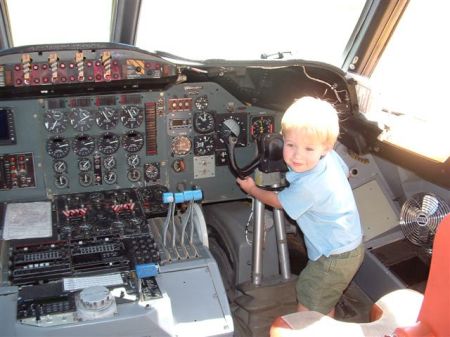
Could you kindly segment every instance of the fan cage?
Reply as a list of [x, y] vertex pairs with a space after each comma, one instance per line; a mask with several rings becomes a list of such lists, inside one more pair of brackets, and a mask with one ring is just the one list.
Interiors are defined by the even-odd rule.
[[417, 193], [410, 198], [403, 204], [400, 215], [400, 227], [405, 237], [414, 244], [429, 249], [431, 249], [438, 226], [444, 217], [450, 212], [450, 208], [442, 198], [432, 193]]

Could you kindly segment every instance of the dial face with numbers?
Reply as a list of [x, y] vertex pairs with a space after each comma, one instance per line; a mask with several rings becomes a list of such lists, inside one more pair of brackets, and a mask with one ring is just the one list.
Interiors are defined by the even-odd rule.
[[154, 180], [158, 178], [159, 176], [159, 169], [157, 165], [155, 164], [150, 163], [145, 165], [145, 169], [144, 173], [146, 178], [149, 180]]
[[135, 167], [139, 165], [140, 163], [140, 159], [139, 155], [136, 154], [132, 154], [127, 157], [127, 164], [132, 167]]
[[195, 130], [199, 133], [208, 133], [213, 131], [215, 126], [214, 116], [212, 112], [203, 111], [203, 112], [196, 113], [194, 116], [194, 126]]
[[141, 150], [144, 144], [144, 137], [142, 133], [135, 131], [130, 131], [128, 132], [122, 136], [122, 145], [125, 150], [126, 151], [132, 153], [139, 152], [137, 151]]
[[56, 159], [60, 159], [63, 158], [68, 155], [68, 154], [70, 150], [70, 146], [69, 142], [66, 138], [59, 136], [55, 137], [53, 137], [48, 140], [46, 148], [47, 148], [47, 153], [52, 157]]
[[95, 121], [97, 125], [101, 128], [105, 130], [110, 130], [116, 127], [119, 119], [119, 114], [117, 110], [112, 107], [100, 107], [97, 112]]
[[65, 174], [60, 174], [62, 175], [57, 175], [55, 178], [54, 183], [57, 188], [64, 188], [68, 187], [69, 183], [69, 179], [68, 178]]
[[130, 168], [128, 171], [127, 176], [128, 180], [132, 182], [136, 182], [140, 180], [141, 176], [141, 175], [140, 171], [136, 168]]
[[103, 164], [106, 170], [110, 170], [116, 167], [116, 160], [114, 156], [108, 155], [110, 156], [106, 156], [103, 161]]
[[48, 131], [52, 133], [61, 133], [65, 131], [69, 122], [69, 120], [65, 112], [61, 110], [48, 110], [45, 115], [44, 120], [44, 125], [47, 131]]
[[209, 155], [213, 153], [214, 153], [214, 139], [213, 135], [203, 135], [199, 136], [194, 137], [194, 154], [200, 156]]
[[229, 137], [233, 137], [237, 138], [236, 143], [236, 147], [243, 147], [247, 146], [247, 117], [245, 114], [237, 113], [231, 114], [222, 114], [217, 117], [216, 124], [216, 130], [218, 134], [216, 145], [216, 149], [220, 149], [225, 147], [224, 139], [229, 139]]
[[110, 132], [107, 132], [103, 134], [98, 138], [98, 149], [101, 153], [106, 154], [112, 154], [116, 152], [119, 148], [120, 146], [120, 142], [119, 138], [120, 137], [115, 134]]
[[61, 174], [67, 172], [67, 163], [63, 160], [55, 160], [53, 164], [53, 169], [55, 173], [57, 173]]
[[78, 167], [81, 172], [84, 172], [90, 170], [92, 166], [90, 159], [86, 158], [80, 158], [78, 162]]
[[255, 117], [251, 119], [250, 133], [253, 138], [257, 138], [258, 135], [265, 134], [270, 134], [274, 132], [274, 117], [272, 116], [262, 116], [258, 117]]
[[80, 135], [75, 137], [72, 144], [73, 150], [76, 155], [81, 156], [87, 156], [91, 154], [92, 154], [95, 149], [95, 142], [93, 137], [85, 134], [84, 135]]
[[107, 171], [106, 173], [105, 171], [104, 179], [105, 183], [110, 185], [116, 183], [117, 179], [117, 173], [114, 171]]
[[71, 124], [74, 129], [80, 132], [84, 132], [90, 130], [93, 125], [94, 119], [93, 115], [91, 111], [83, 108], [73, 108], [70, 113], [69, 115], [70, 121]]
[[176, 155], [184, 155], [188, 154], [191, 149], [192, 145], [192, 143], [190, 139], [186, 136], [177, 136], [172, 139], [171, 148], [173, 154]]
[[198, 110], [203, 110], [207, 109], [209, 103], [208, 101], [208, 97], [205, 95], [204, 95], [196, 98], [194, 102], [195, 106]]
[[92, 175], [90, 173], [86, 172], [83, 172], [79, 174], [79, 182], [81, 186], [86, 187], [91, 185], [93, 181]]
[[127, 106], [122, 106], [122, 109], [120, 118], [124, 126], [131, 129], [138, 128], [142, 123], [144, 119], [144, 115], [142, 107], [129, 105]]

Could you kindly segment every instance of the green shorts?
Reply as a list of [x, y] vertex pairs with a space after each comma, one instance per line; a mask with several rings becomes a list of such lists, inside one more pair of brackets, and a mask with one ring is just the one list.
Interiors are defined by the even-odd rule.
[[339, 301], [344, 291], [348, 286], [362, 263], [364, 256], [364, 247], [362, 243], [361, 245], [351, 251], [326, 257], [322, 256], [317, 261], [308, 261], [306, 266], [299, 275], [296, 285], [297, 296], [298, 302], [310, 310], [317, 311], [325, 315], [329, 313]]

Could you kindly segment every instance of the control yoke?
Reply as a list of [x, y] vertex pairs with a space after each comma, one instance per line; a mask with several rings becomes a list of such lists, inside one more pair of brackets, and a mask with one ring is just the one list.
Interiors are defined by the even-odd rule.
[[257, 168], [262, 172], [266, 173], [279, 172], [284, 172], [288, 170], [282, 156], [283, 148], [283, 140], [281, 134], [268, 134], [266, 133], [258, 135], [256, 139], [257, 147], [257, 152], [255, 157], [249, 164], [242, 168], [239, 167], [237, 163], [234, 151], [237, 143], [240, 131], [239, 126], [232, 120], [226, 120], [220, 133], [220, 137], [225, 144], [228, 156], [228, 161], [230, 169], [233, 174], [241, 179], [243, 179], [250, 174]]
[[[270, 189], [277, 192], [286, 185], [280, 178], [281, 174], [270, 174], [273, 173], [287, 171], [287, 167], [283, 159], [283, 140], [281, 134], [269, 134], [265, 133], [258, 135], [256, 139], [257, 147], [257, 153], [254, 159], [244, 168], [240, 168], [237, 164], [234, 152], [239, 136], [240, 129], [236, 122], [230, 119], [224, 122], [220, 133], [221, 140], [225, 143], [229, 160], [228, 161], [231, 172], [242, 180], [257, 168], [256, 176], [263, 178], [261, 182], [267, 177], [275, 176], [273, 184], [266, 186], [259, 185], [261, 188]], [[262, 265], [264, 234], [265, 232], [264, 221], [264, 204], [259, 200], [255, 198], [254, 207], [253, 249], [252, 256], [252, 284], [259, 287], [262, 283], [263, 275]], [[290, 268], [289, 255], [284, 220], [284, 216], [281, 209], [273, 208], [274, 223], [277, 239], [277, 249], [279, 257], [280, 271], [281, 275], [284, 280], [290, 280]]]

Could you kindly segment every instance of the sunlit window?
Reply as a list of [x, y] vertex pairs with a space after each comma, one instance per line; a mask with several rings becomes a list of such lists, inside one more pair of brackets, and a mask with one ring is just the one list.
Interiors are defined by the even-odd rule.
[[277, 0], [228, 0], [221, 2], [206, 0], [167, 0], [160, 2], [149, 0], [142, 0], [142, 4], [137, 34], [137, 47], [151, 51], [162, 51], [193, 60], [216, 59], [242, 60], [259, 59], [263, 53], [270, 58], [277, 58], [280, 52], [285, 57], [321, 61], [341, 66], [344, 49], [359, 18], [365, 2], [364, 0], [341, 0], [337, 1], [323, 0]]
[[11, 30], [14, 46], [18, 46], [40, 44], [63, 43], [96, 42], [108, 42], [110, 39], [110, 33], [112, 6], [112, 0], [82, 0], [72, 1], [50, 0], [7, 0], [7, 5], [11, 26]]
[[383, 136], [386, 141], [390, 142], [436, 160], [443, 162], [450, 156], [450, 143], [449, 139], [450, 111], [448, 100], [449, 93], [447, 82], [450, 77], [450, 68], [448, 64], [450, 53], [447, 43], [450, 26], [448, 15], [450, 11], [450, 3], [442, 0], [430, 2], [416, 0], [409, 3], [399, 24], [371, 78], [371, 83], [380, 96], [376, 99], [378, 112], [372, 116], [387, 126], [386, 131]]

